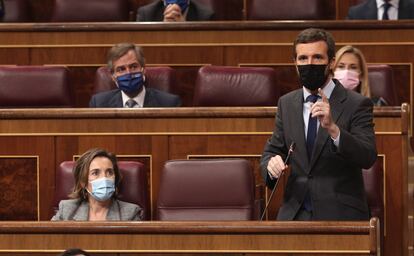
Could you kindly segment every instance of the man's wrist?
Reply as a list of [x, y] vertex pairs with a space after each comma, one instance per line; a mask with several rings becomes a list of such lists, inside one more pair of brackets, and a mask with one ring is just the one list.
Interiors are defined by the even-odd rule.
[[335, 140], [336, 140], [339, 135], [340, 131], [338, 126], [334, 123], [328, 128], [328, 133], [329, 133], [331, 138]]

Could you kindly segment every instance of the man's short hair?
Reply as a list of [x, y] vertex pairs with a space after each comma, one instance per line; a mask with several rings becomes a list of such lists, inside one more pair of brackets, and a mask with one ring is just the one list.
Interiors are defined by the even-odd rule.
[[328, 48], [328, 52], [327, 53], [329, 61], [331, 61], [335, 56], [335, 42], [331, 34], [331, 33], [328, 32], [322, 29], [314, 28], [308, 28], [310, 29], [306, 29], [299, 33], [299, 34], [295, 40], [293, 46], [293, 56], [295, 60], [297, 56], [296, 47], [299, 44], [313, 43], [314, 42], [323, 41], [327, 44]]
[[135, 52], [137, 60], [141, 66], [141, 67], [145, 67], [145, 59], [142, 48], [131, 43], [120, 43], [113, 46], [108, 53], [107, 58], [107, 62], [108, 66], [113, 74], [114, 70], [113, 62], [119, 59], [126, 54], [131, 50]]

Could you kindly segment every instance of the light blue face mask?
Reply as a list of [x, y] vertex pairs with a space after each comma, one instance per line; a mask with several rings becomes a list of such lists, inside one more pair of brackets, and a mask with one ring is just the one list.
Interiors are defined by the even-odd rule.
[[92, 186], [92, 192], [91, 192], [87, 190], [92, 197], [99, 201], [105, 201], [111, 198], [115, 191], [115, 188], [114, 179], [111, 179], [103, 177], [90, 182]]

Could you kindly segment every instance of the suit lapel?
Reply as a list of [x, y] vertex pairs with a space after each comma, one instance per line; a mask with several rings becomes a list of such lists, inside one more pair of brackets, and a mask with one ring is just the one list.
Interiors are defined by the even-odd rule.
[[[306, 170], [305, 166], [308, 166], [309, 161], [307, 156], [306, 147], [305, 130], [304, 126], [303, 113], [303, 102], [304, 104], [303, 95], [303, 89], [298, 91], [298, 93], [293, 97], [294, 101], [293, 106], [290, 113], [291, 118], [291, 122], [288, 127], [292, 127], [292, 131], [291, 129], [292, 139], [296, 144], [296, 147], [294, 156], [298, 159], [298, 164], [302, 165], [302, 170]], [[286, 146], [289, 147], [289, 145]]]
[[[339, 84], [335, 82], [336, 85], [330, 97], [329, 101], [333, 122], [338, 123], [338, 121], [345, 108], [345, 104], [343, 104], [346, 98], [347, 93], [345, 89]], [[310, 166], [312, 168], [321, 153], [323, 148], [330, 138], [330, 137], [326, 129], [319, 127], [317, 137], [315, 143], [315, 145], [312, 156]]]
[[376, 0], [371, 0], [366, 3], [368, 8], [366, 8], [366, 15], [368, 19], [378, 19], [378, 14]]
[[156, 97], [154, 97], [154, 92], [149, 88], [145, 88], [146, 91], [144, 101], [144, 106], [142, 107], [157, 107], [158, 105]]
[[87, 202], [83, 201], [76, 210], [76, 212], [73, 217], [73, 220], [80, 221], [84, 221], [89, 219], [89, 204]]
[[117, 89], [119, 90], [116, 90], [112, 97], [109, 99], [108, 103], [108, 107], [115, 108], [122, 108], [124, 107], [123, 104], [121, 90]]
[[107, 214], [106, 220], [111, 221], [121, 220], [119, 205], [116, 200], [112, 200], [112, 202]]

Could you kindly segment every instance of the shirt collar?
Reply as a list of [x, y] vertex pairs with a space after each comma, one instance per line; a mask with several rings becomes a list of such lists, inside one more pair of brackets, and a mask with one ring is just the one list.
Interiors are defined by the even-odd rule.
[[[142, 108], [144, 104], [144, 102], [146, 91], [145, 86], [143, 86], [143, 88], [141, 92], [136, 96], [133, 98], [137, 103], [140, 108]], [[121, 90], [123, 105], [124, 108], [126, 105], [126, 103], [130, 98]]]
[[[322, 90], [323, 92], [326, 96], [329, 99], [335, 87], [335, 84], [331, 78], [328, 83], [324, 86]], [[306, 100], [306, 99], [311, 93], [308, 92], [304, 86], [303, 89], [304, 103]]]
[[[389, 2], [391, 5], [392, 6], [398, 9], [399, 4], [399, 0], [390, 0]], [[376, 0], [377, 8], [381, 8], [384, 5], [385, 1], [383, 0]]]

